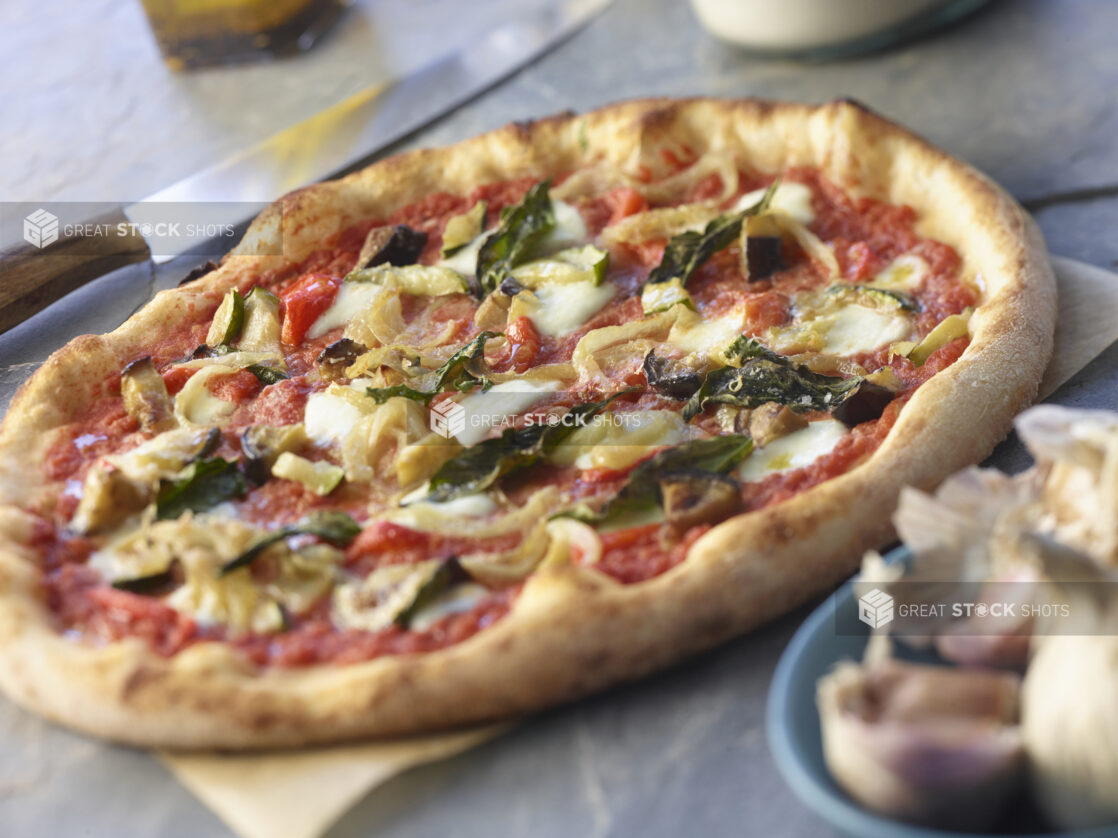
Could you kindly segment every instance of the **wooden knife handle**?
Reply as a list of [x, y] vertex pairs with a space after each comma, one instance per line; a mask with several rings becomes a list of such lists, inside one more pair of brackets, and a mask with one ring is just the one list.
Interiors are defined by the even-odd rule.
[[150, 255], [146, 242], [134, 229], [122, 210], [117, 209], [88, 220], [83, 226], [98, 225], [109, 234], [96, 236], [78, 235], [64, 236], [60, 229], [57, 241], [41, 249], [29, 244], [17, 246], [0, 252], [0, 333], [8, 330], [77, 288], [103, 275], [126, 265], [146, 260]]

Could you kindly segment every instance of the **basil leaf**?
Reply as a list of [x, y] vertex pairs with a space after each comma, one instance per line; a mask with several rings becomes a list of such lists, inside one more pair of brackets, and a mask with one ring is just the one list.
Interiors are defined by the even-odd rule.
[[715, 253], [727, 247], [738, 239], [744, 219], [748, 216], [764, 214], [768, 209], [779, 183], [779, 177], [768, 188], [763, 196], [755, 205], [734, 214], [719, 216], [708, 223], [702, 232], [690, 230], [670, 238], [660, 264], [650, 273], [646, 284], [656, 284], [670, 281], [677, 277], [684, 286], [695, 271]]
[[248, 480], [235, 464], [220, 458], [194, 460], [179, 479], [174, 481], [164, 481], [159, 490], [156, 503], [156, 516], [158, 520], [174, 519], [189, 511], [203, 511], [231, 499], [243, 496], [248, 491]]
[[465, 367], [468, 362], [482, 357], [486, 342], [492, 338], [501, 337], [500, 333], [487, 331], [483, 331], [468, 343], [452, 355], [443, 365], [438, 368], [434, 377], [434, 388], [436, 392], [441, 391], [448, 380], [460, 378], [460, 373], [467, 373]]
[[391, 386], [378, 388], [366, 387], [366, 393], [375, 400], [377, 404], [382, 404], [394, 397], [401, 397], [427, 404], [433, 399], [437, 392], [427, 392], [418, 390], [404, 384], [396, 384]]
[[223, 576], [230, 572], [249, 565], [260, 555], [273, 545], [293, 535], [305, 534], [312, 535], [336, 546], [343, 546], [349, 543], [360, 533], [361, 529], [347, 513], [337, 510], [326, 510], [313, 512], [296, 524], [283, 527], [265, 536], [255, 544], [222, 566], [217, 575]]
[[739, 366], [746, 361], [753, 358], [763, 358], [781, 364], [791, 363], [787, 358], [765, 347], [757, 338], [741, 335], [733, 341], [724, 353], [731, 362], [731, 366]]
[[660, 479], [671, 474], [683, 472], [693, 473], [724, 474], [750, 455], [754, 447], [752, 439], [747, 435], [725, 435], [681, 444], [661, 451], [636, 466], [632, 471], [625, 486], [601, 508], [596, 510], [582, 503], [556, 517], [572, 517], [588, 523], [600, 523], [624, 514], [649, 510], [660, 504]]
[[399, 396], [428, 404], [434, 396], [443, 391], [448, 382], [456, 389], [464, 391], [480, 383], [486, 390], [488, 379], [474, 375], [465, 369], [468, 363], [483, 356], [486, 341], [501, 335], [495, 332], [483, 331], [457, 351], [435, 371], [429, 375], [420, 376], [422, 380], [429, 382], [429, 386], [422, 389], [405, 384], [400, 384], [379, 388], [367, 388], [365, 392], [380, 404], [393, 397]]
[[557, 225], [549, 194], [550, 180], [545, 180], [532, 187], [518, 206], [502, 210], [500, 227], [482, 244], [478, 254], [477, 275], [482, 297], [497, 289], [512, 269], [525, 260], [533, 247]]
[[345, 512], [338, 510], [320, 510], [311, 513], [294, 527], [299, 533], [314, 535], [321, 539], [337, 546], [349, 544], [361, 531], [361, 527]]
[[702, 385], [684, 407], [682, 414], [686, 422], [713, 404], [728, 404], [751, 409], [768, 402], [776, 402], [799, 412], [811, 410], [830, 410], [838, 406], [858, 388], [864, 379], [857, 377], [847, 379], [816, 373], [783, 359], [779, 362], [768, 357], [755, 357], [748, 360], [740, 367], [723, 367], [709, 372]]
[[735, 241], [739, 235], [747, 210], [733, 215], [719, 216], [708, 223], [702, 232], [690, 230], [670, 238], [660, 263], [650, 274], [646, 284], [663, 283], [678, 278], [684, 285], [692, 274], [716, 252], [725, 248]]
[[264, 385], [270, 385], [286, 379], [289, 377], [285, 372], [276, 368], [262, 364], [256, 363], [244, 368], [251, 373]]
[[555, 450], [568, 436], [620, 396], [633, 392], [639, 388], [627, 388], [601, 401], [579, 405], [572, 408], [554, 424], [536, 423], [520, 428], [507, 428], [500, 436], [475, 444], [456, 457], [443, 464], [431, 479], [429, 493], [425, 499], [438, 502], [485, 490], [506, 475], [534, 465]]

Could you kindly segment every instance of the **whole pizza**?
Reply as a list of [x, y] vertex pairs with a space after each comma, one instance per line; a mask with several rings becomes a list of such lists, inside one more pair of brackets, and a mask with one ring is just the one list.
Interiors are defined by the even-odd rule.
[[1039, 232], [1019, 207], [985, 177], [868, 110], [844, 100], [819, 107], [757, 101], [653, 100], [513, 125], [444, 149], [413, 151], [283, 197], [255, 220], [244, 241], [213, 270], [157, 297], [110, 335], [78, 337], [51, 357], [18, 393], [0, 430], [0, 686], [20, 704], [71, 727], [125, 742], [172, 747], [268, 747], [410, 733], [514, 716], [639, 676], [757, 626], [834, 585], [891, 535], [890, 516], [902, 485], [928, 486], [988, 453], [1034, 394], [1052, 348], [1056, 294]]

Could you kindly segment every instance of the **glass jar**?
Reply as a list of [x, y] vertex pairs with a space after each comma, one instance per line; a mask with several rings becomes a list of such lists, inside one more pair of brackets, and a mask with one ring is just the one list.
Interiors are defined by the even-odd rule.
[[334, 22], [350, 0], [141, 0], [153, 32], [166, 62], [174, 70], [288, 55], [308, 50]]

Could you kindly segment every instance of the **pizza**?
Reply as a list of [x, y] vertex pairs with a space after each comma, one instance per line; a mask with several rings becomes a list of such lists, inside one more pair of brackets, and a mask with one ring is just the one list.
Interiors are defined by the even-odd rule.
[[819, 107], [758, 101], [648, 100], [510, 126], [447, 148], [414, 151], [285, 196], [261, 214], [233, 253], [175, 289], [163, 292], [109, 335], [79, 337], [55, 353], [18, 392], [0, 430], [0, 685], [18, 704], [90, 734], [145, 746], [258, 748], [406, 734], [516, 716], [642, 675], [760, 625], [834, 585], [891, 536], [890, 516], [902, 485], [927, 487], [987, 454], [1034, 394], [1053, 347], [1055, 287], [1038, 230], [1019, 207], [985, 177], [861, 106], [844, 100]]

